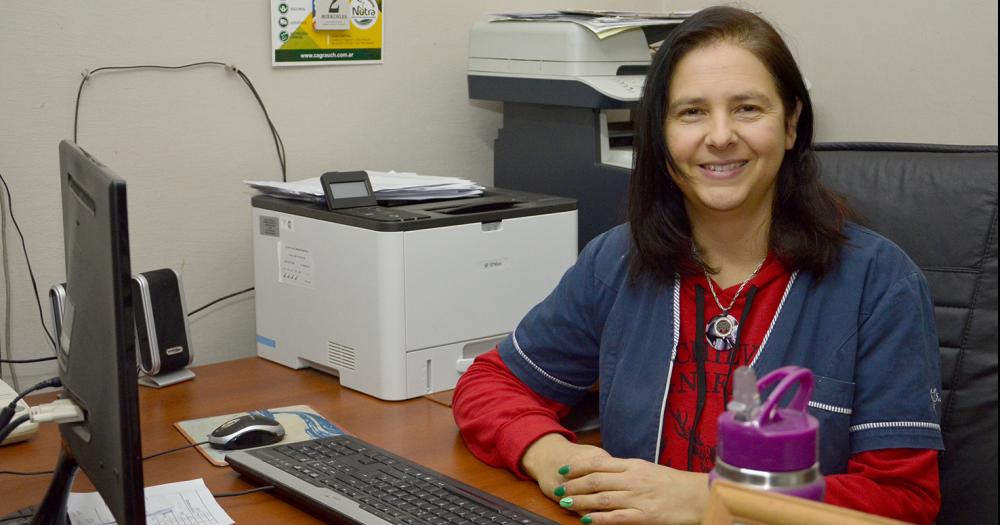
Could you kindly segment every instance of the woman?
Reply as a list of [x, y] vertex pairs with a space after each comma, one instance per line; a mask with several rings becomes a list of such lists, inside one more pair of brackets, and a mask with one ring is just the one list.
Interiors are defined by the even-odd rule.
[[[735, 8], [716, 7], [699, 12], [676, 28], [654, 57], [638, 113], [635, 166], [630, 183], [629, 222], [592, 240], [549, 297], [530, 311], [499, 349], [477, 359], [457, 385], [454, 402], [455, 418], [470, 449], [485, 462], [534, 478], [545, 493], [589, 523], [679, 523], [699, 521], [708, 495], [707, 474], [714, 462], [716, 420], [726, 404], [733, 368], [750, 364], [759, 376], [788, 363], [808, 367], [818, 376], [810, 411], [821, 423], [821, 468], [826, 477], [828, 502], [917, 522], [932, 522], [940, 503], [936, 452], [943, 447], [936, 415], [940, 376], [932, 306], [922, 274], [898, 248], [872, 232], [845, 221], [846, 208], [819, 183], [812, 145], [813, 115], [809, 95], [792, 56], [776, 31], [758, 16]], [[602, 448], [578, 444], [557, 421], [597, 383], [600, 390]]]

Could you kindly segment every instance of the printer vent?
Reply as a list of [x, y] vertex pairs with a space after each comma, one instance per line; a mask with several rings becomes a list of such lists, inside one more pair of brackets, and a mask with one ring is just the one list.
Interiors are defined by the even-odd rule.
[[356, 358], [354, 349], [328, 340], [328, 364], [333, 367], [339, 369], [347, 369], [352, 371], [356, 371]]

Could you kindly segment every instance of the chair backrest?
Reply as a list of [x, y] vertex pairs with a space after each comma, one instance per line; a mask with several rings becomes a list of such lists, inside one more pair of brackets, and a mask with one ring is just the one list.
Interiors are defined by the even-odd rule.
[[998, 354], [997, 346], [998, 206], [998, 147], [855, 143], [817, 145], [824, 183], [845, 197], [867, 226], [895, 242], [919, 265], [928, 280], [933, 298], [940, 343], [943, 388], [941, 422], [946, 450], [941, 456], [940, 469], [943, 501], [938, 524], [996, 523], [998, 512], [997, 408]]

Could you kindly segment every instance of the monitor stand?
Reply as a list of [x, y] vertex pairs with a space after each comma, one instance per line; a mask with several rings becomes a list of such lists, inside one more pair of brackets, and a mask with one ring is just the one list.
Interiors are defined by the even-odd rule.
[[69, 525], [69, 521], [67, 513], [67, 504], [72, 484], [79, 467], [75, 459], [63, 442], [61, 449], [59, 459], [52, 479], [42, 502], [33, 516], [31, 523], [38, 524]]

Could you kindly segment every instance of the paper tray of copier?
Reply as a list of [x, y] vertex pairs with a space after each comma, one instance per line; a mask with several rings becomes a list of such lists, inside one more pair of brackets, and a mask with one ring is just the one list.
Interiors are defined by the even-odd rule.
[[258, 356], [295, 368], [311, 367], [340, 376], [341, 385], [387, 400], [405, 399], [450, 389], [474, 357], [494, 347], [534, 305], [548, 295], [577, 257], [577, 218], [575, 200], [488, 187], [483, 197], [419, 203], [393, 207], [376, 206], [331, 210], [319, 204], [262, 196], [252, 197], [255, 300]]

